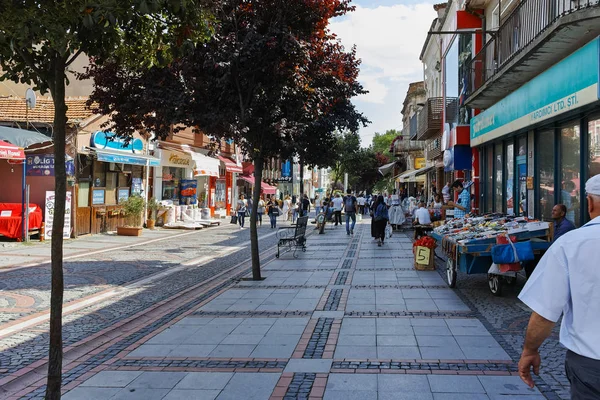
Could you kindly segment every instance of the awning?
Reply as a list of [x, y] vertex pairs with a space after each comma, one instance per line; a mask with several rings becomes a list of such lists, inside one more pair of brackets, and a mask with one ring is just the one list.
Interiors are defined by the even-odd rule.
[[425, 167], [420, 169], [415, 172], [415, 176], [418, 176], [423, 175], [427, 173], [436, 167], [434, 166], [428, 166], [430, 167]]
[[90, 152], [96, 155], [98, 161], [135, 165], [150, 166], [155, 167], [160, 166], [160, 159], [155, 157], [151, 156], [136, 154], [129, 154], [121, 152], [115, 151], [111, 151], [103, 149], [89, 148]]
[[410, 171], [405, 171], [405, 172], [396, 177], [396, 181], [402, 183], [411, 183], [415, 182], [424, 183], [425, 181], [425, 176], [421, 175], [417, 177], [417, 173], [422, 170], [408, 170]]
[[395, 160], [394, 162], [384, 165], [378, 168], [379, 172], [384, 176], [391, 172], [396, 164]]
[[[261, 191], [265, 194], [275, 194], [277, 189], [277, 188], [270, 185], [263, 181], [261, 181]], [[251, 185], [254, 186], [255, 180], [255, 178], [252, 174], [251, 176], [245, 175], [241, 175], [243, 176], [239, 176], [239, 178], [247, 182]]]
[[194, 176], [205, 176], [218, 177], [220, 176], [219, 171], [220, 162], [216, 159], [202, 154], [194, 152], [190, 152], [191, 157], [195, 164], [194, 172]]
[[226, 172], [238, 173], [242, 173], [243, 172], [243, 168], [242, 167], [237, 165], [234, 161], [225, 157], [219, 156], [218, 155], [218, 159], [225, 165]]
[[35, 144], [46, 143], [51, 143], [52, 139], [49, 137], [38, 132], [21, 129], [0, 126], [0, 141], [8, 142], [14, 145], [22, 148], [26, 148], [30, 146]]
[[15, 160], [25, 160], [25, 154], [24, 149], [10, 143], [5, 142], [0, 140], [0, 159]]

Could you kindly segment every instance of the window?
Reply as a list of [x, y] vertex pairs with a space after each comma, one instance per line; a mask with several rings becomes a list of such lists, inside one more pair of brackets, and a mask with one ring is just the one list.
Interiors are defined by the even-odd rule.
[[514, 143], [511, 143], [506, 146], [506, 192], [505, 194], [507, 215], [515, 214], [514, 189]]
[[163, 167], [162, 178], [162, 191], [163, 189], [162, 198], [164, 200], [179, 200], [179, 184], [182, 179], [184, 179], [185, 170], [184, 168], [170, 167]]
[[494, 157], [493, 146], [488, 146], [487, 150], [486, 159], [486, 208], [485, 206], [486, 212], [493, 212], [493, 192], [494, 162], [493, 164]]
[[504, 193], [503, 176], [504, 167], [503, 158], [503, 144], [498, 142], [495, 146], [494, 159], [494, 175], [495, 179], [494, 186], [494, 212], [503, 212], [503, 191]]
[[560, 202], [566, 206], [567, 210], [566, 218], [572, 222], [577, 226], [580, 226], [580, 131], [579, 120], [562, 128], [560, 137], [561, 147], [561, 185]]
[[591, 120], [588, 124], [588, 144], [589, 148], [588, 155], [589, 153], [588, 164], [588, 178], [600, 174], [600, 119]]
[[516, 158], [518, 183], [518, 202], [519, 206], [517, 210], [517, 215], [522, 216], [528, 216], [527, 203], [527, 154], [527, 136], [520, 136], [517, 141], [517, 148], [518, 150]]
[[555, 155], [555, 151], [554, 130], [545, 130], [537, 133], [536, 144], [536, 153], [539, 175], [539, 199], [540, 219], [547, 221], [551, 221], [551, 213], [554, 203]]

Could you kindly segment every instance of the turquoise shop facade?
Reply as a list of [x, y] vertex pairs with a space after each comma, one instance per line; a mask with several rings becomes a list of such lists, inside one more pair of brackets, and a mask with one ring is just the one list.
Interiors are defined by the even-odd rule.
[[479, 149], [480, 157], [481, 195], [480, 204], [483, 212], [499, 212], [541, 218], [549, 221], [552, 205], [564, 203], [568, 209], [567, 217], [579, 226], [587, 220], [584, 197], [582, 189], [586, 179], [600, 172], [600, 85], [600, 39], [597, 37], [472, 119], [470, 136], [471, 146]]

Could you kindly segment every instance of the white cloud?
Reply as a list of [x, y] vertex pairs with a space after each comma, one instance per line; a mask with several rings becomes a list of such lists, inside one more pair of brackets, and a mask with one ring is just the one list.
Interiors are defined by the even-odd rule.
[[370, 118], [373, 123], [361, 131], [364, 145], [368, 145], [374, 132], [382, 132], [388, 129], [400, 129], [402, 124], [400, 111], [409, 82], [423, 80], [422, 66], [419, 56], [432, 20], [436, 16], [431, 3], [424, 4], [383, 6], [372, 8], [357, 6], [355, 11], [342, 18], [333, 21], [330, 25], [332, 32], [336, 33], [347, 49], [357, 45], [357, 56], [362, 60], [361, 71], [359, 79], [369, 93], [355, 99], [356, 106]]

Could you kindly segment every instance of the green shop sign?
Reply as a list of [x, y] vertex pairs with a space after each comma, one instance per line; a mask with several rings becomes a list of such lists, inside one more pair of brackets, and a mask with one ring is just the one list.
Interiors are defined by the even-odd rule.
[[503, 136], [549, 119], [574, 109], [594, 102], [599, 99], [599, 81], [600, 39], [597, 38], [533, 79], [471, 120], [471, 146], [477, 146]]

